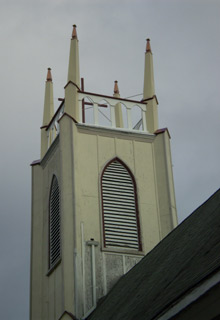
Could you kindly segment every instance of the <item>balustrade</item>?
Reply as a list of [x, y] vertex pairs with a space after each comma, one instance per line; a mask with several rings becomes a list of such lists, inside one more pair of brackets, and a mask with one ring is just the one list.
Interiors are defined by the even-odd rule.
[[[99, 118], [99, 112], [104, 113], [99, 109], [103, 107], [110, 108], [109, 117], [104, 116], [109, 119], [109, 126], [112, 128], [116, 128], [116, 124], [115, 109], [116, 105], [120, 104], [125, 108], [126, 112], [126, 119], [122, 119], [127, 123], [127, 128], [125, 127], [119, 129], [123, 129], [135, 131], [142, 131], [147, 133], [146, 114], [146, 104], [142, 102], [133, 100], [118, 98], [113, 97], [109, 96], [100, 95], [92, 93], [79, 91], [78, 93], [79, 109], [79, 123], [82, 123], [86, 125], [103, 126], [107, 125], [103, 125]], [[48, 126], [47, 130], [48, 144], [48, 149], [56, 137], [59, 133], [59, 120], [64, 113], [65, 104], [63, 102], [55, 114]], [[141, 111], [141, 118], [134, 127], [132, 123], [131, 109], [136, 106], [139, 107]], [[93, 123], [89, 122], [88, 124], [85, 118], [85, 105], [89, 105], [93, 110]], [[86, 104], [85, 101], [89, 101]]]

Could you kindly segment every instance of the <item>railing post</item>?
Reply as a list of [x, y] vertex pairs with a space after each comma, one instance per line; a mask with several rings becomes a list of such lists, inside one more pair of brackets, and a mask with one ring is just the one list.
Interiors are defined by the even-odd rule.
[[115, 112], [115, 106], [110, 105], [111, 119], [111, 125], [114, 129], [116, 127]]
[[78, 100], [79, 106], [79, 123], [80, 123], [84, 122], [82, 121], [82, 117], [83, 107], [82, 109], [83, 100]]
[[94, 124], [97, 125], [99, 124], [98, 117], [98, 104], [96, 103], [93, 104], [94, 112]]
[[146, 132], [147, 132], [147, 128], [146, 117], [146, 110], [145, 112], [142, 108], [142, 117], [143, 131]]
[[126, 106], [127, 111], [127, 115], [128, 129], [132, 130], [132, 125], [131, 112], [131, 108], [129, 108]]

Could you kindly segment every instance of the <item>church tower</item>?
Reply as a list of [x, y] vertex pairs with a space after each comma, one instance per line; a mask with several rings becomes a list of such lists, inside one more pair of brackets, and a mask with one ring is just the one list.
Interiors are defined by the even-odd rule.
[[[153, 59], [149, 38], [146, 45], [145, 60], [143, 97], [140, 101], [120, 98], [118, 81], [115, 81], [112, 96], [85, 91], [84, 84], [80, 79], [78, 41], [76, 27], [74, 24], [71, 41], [67, 82], [65, 88], [65, 97], [54, 114], [52, 71], [49, 67], [46, 80], [43, 122], [41, 129], [41, 159], [32, 163], [32, 216], [31, 261], [30, 320], [85, 319], [95, 308], [99, 299], [107, 293], [120, 277], [129, 270], [164, 237], [177, 225], [177, 219], [170, 147], [170, 138], [168, 129], [158, 129], [158, 104], [154, 86]], [[134, 122], [137, 113], [141, 117]]]

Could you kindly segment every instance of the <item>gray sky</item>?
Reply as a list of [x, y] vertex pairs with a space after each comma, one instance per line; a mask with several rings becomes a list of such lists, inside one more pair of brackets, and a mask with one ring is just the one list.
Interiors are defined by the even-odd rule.
[[118, 79], [121, 98], [142, 93], [143, 86], [144, 55], [146, 38], [150, 37], [154, 60], [155, 82], [156, 92], [159, 102], [159, 127], [168, 127], [170, 131], [175, 185], [179, 221], [181, 221], [219, 188], [220, 172], [219, 159], [220, 155], [219, 140], [220, 108], [219, 102], [220, 94], [220, 1], [208, 0], [110, 0], [19, 0], [2, 0], [0, 14], [2, 26], [0, 30], [1, 48], [0, 52], [1, 64], [0, 82], [1, 88], [1, 151], [0, 168], [1, 172], [0, 197], [1, 214], [0, 233], [0, 302], [1, 318], [22, 320], [28, 319], [29, 307], [29, 272], [31, 193], [31, 171], [29, 164], [40, 157], [40, 128], [42, 121], [45, 79], [47, 67], [52, 67], [54, 87], [55, 107], [59, 106], [56, 98], [64, 96], [64, 85], [66, 84], [70, 41], [73, 23], [77, 24], [80, 52], [80, 73], [85, 79], [85, 90], [112, 95], [114, 80]]

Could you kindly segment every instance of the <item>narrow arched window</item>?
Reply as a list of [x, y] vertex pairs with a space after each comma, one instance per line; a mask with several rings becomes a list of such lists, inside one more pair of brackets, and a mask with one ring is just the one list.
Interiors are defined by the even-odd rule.
[[53, 176], [51, 187], [50, 195], [49, 208], [49, 268], [52, 268], [60, 258], [61, 256], [60, 225], [60, 197], [58, 181], [56, 177], [57, 176]]
[[104, 244], [105, 247], [124, 247], [139, 250], [141, 250], [140, 234], [139, 230], [138, 209], [135, 180], [131, 172], [120, 160], [116, 158], [109, 163], [104, 169], [101, 180], [102, 197]]

